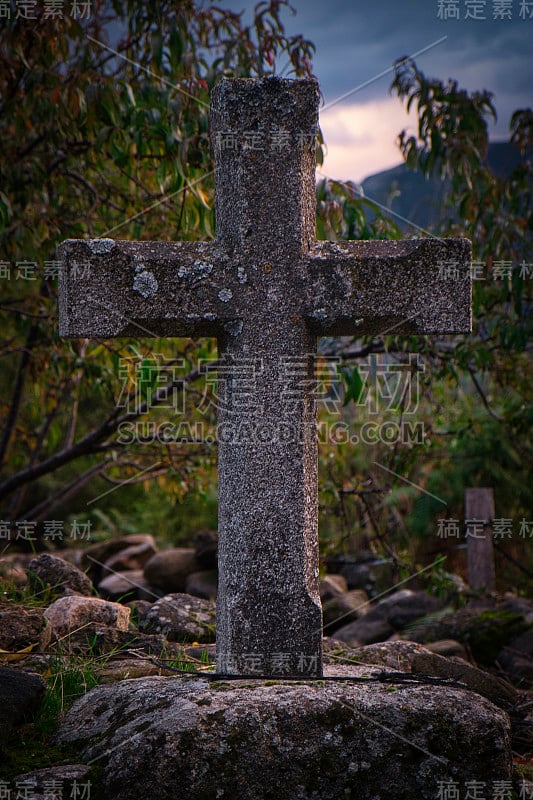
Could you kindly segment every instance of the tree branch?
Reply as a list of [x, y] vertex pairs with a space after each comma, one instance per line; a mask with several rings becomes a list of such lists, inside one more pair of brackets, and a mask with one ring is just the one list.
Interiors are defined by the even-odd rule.
[[475, 371], [472, 367], [468, 366], [467, 368], [470, 375], [473, 383], [476, 389], [482, 400], [484, 406], [491, 417], [496, 421], [501, 423], [504, 422], [504, 419], [496, 414], [491, 408], [489, 404], [485, 394], [477, 378]]
[[116, 408], [107, 420], [99, 427], [88, 434], [70, 448], [65, 448], [39, 464], [25, 468], [0, 485], [0, 499], [8, 495], [17, 488], [59, 468], [79, 457], [96, 453], [102, 449], [102, 443], [115, 432], [122, 423], [133, 421], [150, 410], [168, 399], [168, 391], [198, 379], [201, 374], [198, 367], [185, 376], [174, 381], [168, 387], [164, 387], [154, 394], [150, 403], [143, 402], [136, 411], [119, 416], [120, 409]]
[[29, 510], [24, 512], [24, 517], [32, 521], [39, 522], [43, 521], [51, 511], [61, 504], [66, 502], [76, 495], [93, 477], [104, 470], [108, 465], [107, 459], [90, 468], [63, 487], [51, 497], [43, 501]]
[[0, 445], [0, 469], [2, 466], [6, 456], [20, 408], [27, 369], [29, 364], [32, 350], [36, 343], [38, 334], [38, 327], [34, 322], [29, 329], [24, 350], [23, 350], [16, 379], [6, 424]]

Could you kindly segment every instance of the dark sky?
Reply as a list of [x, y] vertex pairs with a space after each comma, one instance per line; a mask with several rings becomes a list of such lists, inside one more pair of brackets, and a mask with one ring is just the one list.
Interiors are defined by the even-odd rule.
[[[417, 64], [427, 75], [444, 80], [450, 77], [457, 79], [460, 85], [470, 90], [487, 89], [493, 92], [498, 118], [496, 125], [491, 127], [491, 136], [496, 140], [506, 138], [510, 115], [518, 107], [533, 106], [533, 0], [444, 0], [410, 0], [404, 3], [393, 0], [378, 0], [364, 2], [343, 0], [293, 0], [296, 16], [284, 9], [282, 16], [288, 32], [303, 34], [316, 44], [315, 69], [327, 107], [338, 97], [390, 67], [397, 58], [417, 52], [446, 36], [446, 40], [418, 57]], [[360, 180], [366, 175], [400, 162], [401, 158], [395, 144], [396, 135], [410, 123], [398, 99], [388, 93], [391, 78], [388, 74], [321, 114], [321, 123], [330, 150], [323, 169], [333, 177]], [[221, 5], [244, 12], [249, 21], [254, 3], [247, 0], [228, 0]]]

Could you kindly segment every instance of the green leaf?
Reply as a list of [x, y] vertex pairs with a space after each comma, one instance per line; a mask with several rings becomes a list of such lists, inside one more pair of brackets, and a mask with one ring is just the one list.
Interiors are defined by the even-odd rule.
[[343, 375], [347, 388], [344, 394], [343, 406], [347, 406], [351, 399], [356, 404], [359, 402], [364, 388], [364, 383], [360, 375], [358, 368], [354, 367], [349, 373], [344, 372]]

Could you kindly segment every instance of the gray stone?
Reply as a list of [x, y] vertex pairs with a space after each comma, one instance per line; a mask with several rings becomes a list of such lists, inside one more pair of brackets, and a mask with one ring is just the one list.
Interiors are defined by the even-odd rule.
[[193, 573], [188, 576], [185, 587], [185, 593], [210, 600], [215, 600], [217, 595], [218, 581], [218, 575], [217, 570], [208, 570]]
[[507, 598], [498, 605], [499, 611], [507, 611], [516, 614], [523, 615], [525, 622], [529, 625], [533, 625], [533, 600], [523, 597], [518, 597], [512, 596]]
[[190, 548], [173, 548], [157, 552], [144, 566], [144, 575], [149, 584], [170, 593], [175, 592], [184, 592], [189, 575], [199, 570], [199, 566], [194, 549]]
[[155, 544], [151, 540], [147, 540], [138, 544], [129, 546], [109, 557], [104, 563], [102, 570], [104, 575], [118, 571], [123, 571], [142, 570], [146, 564], [157, 551]]
[[0, 559], [0, 579], [5, 587], [12, 583], [12, 585], [19, 588], [25, 586], [28, 581], [26, 570], [20, 563], [10, 560]]
[[123, 653], [134, 651], [139, 654], [153, 655], [158, 658], [167, 657], [177, 658], [183, 649], [180, 645], [170, 642], [163, 634], [147, 634], [134, 629], [124, 630], [98, 623], [92, 622], [79, 629], [74, 630], [63, 637], [58, 646], [58, 652], [62, 654], [78, 654], [103, 655], [119, 651]]
[[[65, 764], [56, 766], [38, 769], [16, 776], [13, 780], [13, 784], [20, 788], [20, 797], [26, 797], [30, 800], [61, 800], [68, 797], [88, 797], [92, 796], [89, 788], [88, 793], [85, 788], [90, 770], [90, 766], [83, 764]], [[55, 792], [49, 787], [54, 786], [54, 781], [57, 788]], [[22, 787], [28, 787], [27, 795]]]
[[[375, 593], [374, 589], [376, 582], [376, 578], [371, 565], [362, 560], [348, 557], [341, 554], [333, 554], [327, 561], [327, 565], [329, 570], [342, 576], [345, 580], [349, 590], [361, 589], [367, 592], [372, 597]], [[369, 555], [369, 560], [375, 561], [375, 557]]]
[[46, 652], [42, 653], [33, 650], [22, 658], [7, 662], [6, 664], [18, 671], [29, 673], [36, 673], [43, 676], [49, 676], [51, 672], [57, 665], [56, 656], [52, 654], [53, 645]]
[[77, 567], [57, 556], [42, 552], [38, 557], [31, 561], [27, 569], [29, 585], [30, 590], [34, 593], [42, 595], [46, 588], [50, 588], [53, 594], [62, 596], [75, 594], [89, 597], [93, 592], [93, 586], [89, 577]]
[[501, 667], [508, 673], [510, 678], [521, 688], [526, 689], [533, 689], [533, 627], [532, 627], [520, 636], [513, 640], [501, 650], [497, 658], [497, 664]]
[[32, 651], [44, 651], [50, 643], [52, 635], [52, 628], [45, 616], [44, 609], [3, 603], [0, 607], [0, 649], [13, 653], [19, 652], [31, 647]]
[[423, 591], [413, 591], [405, 589], [388, 596], [379, 602], [378, 607], [386, 610], [387, 618], [392, 627], [396, 630], [402, 630], [413, 622], [436, 612], [443, 608], [444, 603], [435, 597]]
[[353, 646], [373, 643], [385, 640], [395, 631], [403, 628], [409, 624], [441, 608], [443, 604], [435, 598], [422, 591], [414, 591], [403, 589], [386, 597], [370, 608], [363, 617], [342, 627], [335, 631], [335, 638], [348, 643]]
[[98, 583], [97, 588], [100, 595], [106, 600], [125, 602], [135, 599], [144, 599], [149, 596], [150, 601], [154, 601], [158, 595], [152, 589], [145, 578], [143, 570], [137, 569], [109, 574]]
[[502, 648], [523, 633], [529, 627], [521, 613], [499, 607], [486, 610], [468, 607], [461, 608], [438, 619], [420, 619], [409, 628], [409, 638], [423, 644], [444, 639], [454, 639], [466, 645], [478, 664], [489, 666], [493, 664]]
[[216, 569], [218, 560], [218, 532], [206, 529], [196, 532], [194, 539], [194, 547], [198, 563], [202, 570], [207, 570]]
[[334, 631], [364, 616], [369, 610], [369, 602], [367, 594], [362, 590], [351, 590], [330, 599], [323, 604], [324, 631], [329, 635], [333, 635]]
[[[413, 334], [469, 332], [471, 327], [470, 243], [463, 239], [434, 238], [400, 241], [316, 242], [315, 135], [318, 130], [319, 87], [313, 80], [260, 79], [222, 79], [211, 95], [211, 132], [215, 158], [215, 192], [217, 239], [213, 242], [116, 242], [111, 246], [70, 240], [60, 245], [60, 334], [66, 336], [107, 338], [121, 336], [217, 336], [221, 363], [234, 371], [252, 370], [253, 388], [244, 402], [240, 379], [229, 380], [218, 420], [219, 492], [219, 579], [217, 628], [219, 672], [242, 674], [252, 657], [263, 674], [288, 670], [292, 675], [322, 674], [322, 618], [319, 598], [316, 403], [314, 357], [317, 335], [359, 335], [389, 331]], [[448, 281], [438, 264], [453, 261], [465, 280]], [[284, 146], [275, 145], [275, 131], [286, 134]], [[229, 131], [236, 147], [223, 146]], [[82, 275], [73, 265], [88, 264]], [[259, 147], [249, 146], [250, 134]]]
[[170, 641], [188, 642], [186, 641], [211, 642], [215, 640], [215, 605], [211, 601], [202, 599], [183, 593], [173, 593], [165, 596], [153, 604], [142, 617], [139, 622], [139, 630], [145, 633], [162, 634]]
[[131, 534], [112, 538], [102, 542], [95, 542], [91, 544], [82, 551], [81, 560], [81, 566], [96, 584], [103, 576], [102, 571], [107, 561], [119, 552], [129, 549], [130, 547], [147, 546], [155, 552], [157, 552], [157, 547], [154, 538], [149, 534], [140, 533], [142, 534]]
[[[130, 608], [132, 613], [131, 620], [133, 624], [137, 624], [139, 620], [143, 618], [151, 607], [155, 599], [149, 601], [142, 599], [144, 600], [137, 600], [129, 601], [125, 604]], [[164, 593], [158, 596], [164, 596]]]
[[347, 658], [352, 662], [386, 666], [391, 670], [454, 680], [464, 684], [468, 689], [482, 695], [495, 704], [507, 710], [516, 703], [517, 693], [511, 684], [456, 657], [445, 657], [432, 652], [417, 643], [406, 641], [389, 641], [352, 649], [340, 658], [340, 663], [345, 663]]
[[[454, 780], [459, 782], [509, 780], [512, 771], [508, 714], [474, 693], [453, 687], [328, 681], [324, 684], [301, 681], [297, 683], [254, 680], [208, 683], [205, 679], [149, 677], [96, 688], [75, 703], [69, 711], [57, 734], [60, 743], [76, 743], [85, 759], [100, 767], [105, 796], [120, 800], [195, 798], [276, 798], [280, 800], [328, 800], [347, 797], [379, 800], [436, 799], [440, 782]], [[371, 678], [381, 667], [326, 668], [326, 676]]]
[[0, 666], [0, 749], [4, 748], [9, 739], [10, 732], [14, 726], [28, 720], [40, 702], [46, 690], [46, 683], [41, 676], [8, 667]]
[[384, 641], [390, 637], [394, 632], [384, 613], [376, 612], [372, 610], [362, 617], [335, 630], [335, 638], [346, 643], [352, 647]]
[[98, 598], [90, 598], [74, 596], [60, 598], [45, 610], [45, 616], [51, 624], [56, 637], [64, 637], [75, 630], [86, 628], [89, 623], [99, 623], [109, 626], [113, 626], [120, 630], [127, 630], [131, 611], [128, 607]]
[[446, 656], [455, 656], [464, 659], [466, 662], [470, 660], [465, 647], [458, 641], [451, 639], [446, 639], [426, 644], [426, 649], [439, 655]]
[[338, 574], [326, 574], [321, 580], [319, 586], [320, 595], [322, 603], [332, 599], [341, 595], [348, 591], [348, 586], [345, 576]]

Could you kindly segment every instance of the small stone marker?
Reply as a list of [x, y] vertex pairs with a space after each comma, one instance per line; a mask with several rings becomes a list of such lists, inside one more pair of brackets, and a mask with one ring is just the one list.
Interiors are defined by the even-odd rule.
[[[319, 87], [313, 80], [261, 79], [222, 79], [211, 96], [211, 133], [215, 159], [215, 196], [217, 240], [205, 243], [68, 240], [61, 245], [60, 334], [68, 337], [218, 336], [219, 360], [231, 367], [224, 405], [219, 411], [219, 588], [217, 602], [217, 669], [221, 673], [299, 676], [322, 675], [322, 621], [319, 591], [316, 396], [314, 388], [316, 337], [392, 332], [414, 334], [470, 332], [471, 328], [470, 244], [466, 239], [385, 241], [316, 242], [315, 143], [318, 126]], [[461, 272], [461, 281], [443, 278], [442, 264], [453, 264]], [[90, 275], [75, 269], [76, 263], [90, 263]]]
[[468, 582], [472, 589], [490, 591], [495, 588], [495, 575], [492, 528], [492, 522], [494, 518], [494, 500], [492, 488], [470, 488], [465, 490], [465, 511], [467, 546]]

